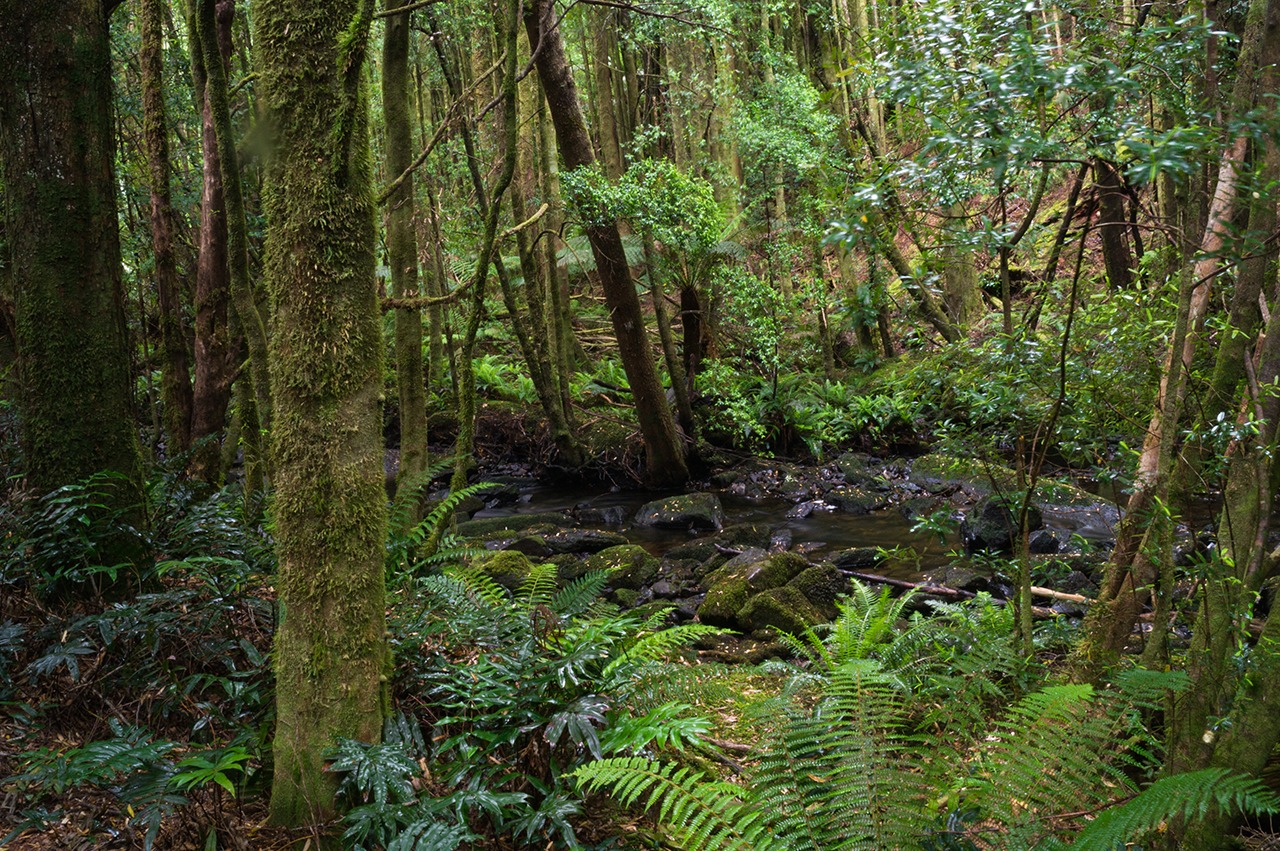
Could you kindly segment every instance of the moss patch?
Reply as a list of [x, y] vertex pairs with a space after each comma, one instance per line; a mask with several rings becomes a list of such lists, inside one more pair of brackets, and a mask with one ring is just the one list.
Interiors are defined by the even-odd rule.
[[477, 560], [476, 567], [483, 573], [505, 588], [515, 592], [529, 576], [534, 564], [523, 553], [507, 550], [497, 552]]
[[585, 564], [587, 570], [604, 570], [612, 573], [611, 583], [616, 588], [626, 588], [637, 590], [657, 577], [660, 561], [638, 545], [627, 544], [608, 548], [588, 557]]
[[800, 634], [807, 628], [825, 620], [822, 612], [808, 600], [798, 588], [789, 585], [763, 592], [750, 599], [737, 615], [738, 622], [744, 630], [752, 632], [770, 627], [793, 634]]

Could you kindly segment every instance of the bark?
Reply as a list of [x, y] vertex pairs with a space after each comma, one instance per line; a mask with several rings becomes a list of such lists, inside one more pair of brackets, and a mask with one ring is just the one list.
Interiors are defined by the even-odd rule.
[[73, 3], [33, 5], [16, 0], [0, 2], [0, 110], [0, 159], [2, 163], [9, 265], [14, 287], [15, 330], [19, 354], [21, 429], [29, 485], [45, 492], [106, 469], [124, 474], [131, 484], [118, 495], [123, 502], [138, 498], [140, 457], [134, 427], [113, 165], [114, 140], [107, 4], [88, 0]]
[[618, 180], [624, 171], [621, 148], [618, 139], [616, 114], [613, 96], [613, 75], [611, 66], [616, 50], [616, 11], [607, 7], [600, 7], [592, 11], [591, 29], [596, 90], [599, 144], [604, 174], [612, 181]]
[[170, 455], [186, 452], [190, 448], [193, 395], [179, 282], [173, 246], [174, 212], [171, 204], [168, 128], [164, 97], [163, 34], [164, 5], [160, 0], [144, 0], [140, 12], [141, 35], [140, 58], [143, 98], [143, 131], [150, 185], [150, 216], [162, 351], [162, 395]]
[[[386, 239], [392, 296], [396, 298], [411, 298], [419, 295], [418, 250], [414, 221], [414, 177], [409, 169], [414, 157], [409, 106], [408, 73], [410, 12], [403, 12], [386, 18], [382, 57], [382, 93], [386, 138], [385, 142], [386, 172], [390, 175], [407, 175], [387, 199]], [[409, 494], [428, 466], [425, 373], [422, 360], [423, 329], [420, 309], [400, 309], [394, 312], [394, 344], [400, 431], [400, 462], [396, 480], [398, 500], [402, 499], [402, 491]], [[385, 0], [388, 10], [403, 5], [401, 0]], [[408, 512], [406, 519], [416, 523], [418, 512]]]
[[[212, 107], [207, 91], [204, 64], [193, 4], [189, 11], [189, 26], [194, 89], [201, 112], [202, 186], [194, 294], [193, 390], [191, 429], [191, 439], [195, 449], [188, 465], [188, 475], [213, 484], [220, 479], [227, 465], [220, 463], [219, 452], [212, 438], [226, 429], [228, 407], [237, 366], [236, 349], [229, 325], [230, 285], [227, 224], [221, 162], [218, 154]], [[230, 54], [230, 17], [219, 8], [218, 20], [220, 53], [225, 63]]]
[[249, 357], [249, 375], [252, 382], [258, 418], [263, 429], [269, 429], [272, 423], [272, 396], [268, 375], [268, 342], [266, 325], [258, 308], [248, 270], [248, 239], [239, 169], [230, 111], [225, 60], [219, 40], [218, 16], [224, 6], [215, 0], [195, 0], [198, 32], [205, 73], [205, 92], [209, 101], [219, 162], [222, 172], [228, 239], [228, 262], [231, 298], [244, 335]]
[[[657, 375], [644, 326], [644, 318], [626, 260], [617, 223], [590, 225], [587, 231], [616, 336], [622, 363], [630, 384], [647, 456], [647, 477], [654, 483], [676, 483], [688, 480], [687, 463], [670, 410]], [[551, 0], [535, 0], [526, 6], [524, 22], [536, 55], [535, 64], [547, 99], [561, 155], [568, 170], [594, 165], [595, 159], [564, 44]]]
[[951, 205], [946, 214], [952, 220], [952, 227], [943, 231], [943, 238], [947, 241], [941, 252], [944, 306], [951, 321], [960, 329], [968, 328], [981, 314], [982, 302], [977, 269], [972, 249], [958, 244], [956, 240], [969, 217], [964, 205], [958, 202]]
[[370, 186], [366, 97], [360, 81], [373, 4], [359, 0], [268, 0], [255, 5], [255, 38], [260, 52], [259, 95], [271, 137], [263, 203], [268, 225], [263, 263], [272, 310], [271, 389], [276, 406], [271, 427], [280, 620], [275, 645], [277, 720], [270, 816], [277, 825], [329, 823], [335, 811], [336, 776], [325, 768], [325, 752], [340, 737], [377, 742], [387, 709], [384, 557], [386, 514], [381, 439], [382, 335], [374, 271], [374, 209]]
[[1097, 194], [1100, 220], [1096, 226], [1100, 236], [1104, 263], [1109, 284], [1113, 290], [1129, 290], [1133, 284], [1133, 254], [1128, 237], [1128, 226], [1125, 210], [1126, 195], [1122, 177], [1113, 164], [1106, 160], [1098, 158], [1093, 161], [1094, 189]]

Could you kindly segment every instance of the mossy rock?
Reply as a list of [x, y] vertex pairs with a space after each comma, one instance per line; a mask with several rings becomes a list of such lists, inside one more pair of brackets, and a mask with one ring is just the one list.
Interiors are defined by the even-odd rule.
[[749, 632], [770, 628], [793, 634], [803, 633], [805, 629], [827, 620], [821, 610], [816, 606], [796, 587], [789, 585], [784, 587], [767, 590], [750, 598], [737, 615], [737, 621], [743, 630]]
[[554, 527], [572, 527], [575, 523], [569, 516], [558, 512], [543, 512], [539, 513], [520, 514], [471, 520], [458, 524], [458, 534], [465, 537], [483, 538], [505, 530], [516, 532], [527, 530], [533, 527], [547, 525]]
[[836, 602], [841, 596], [849, 593], [853, 589], [850, 580], [837, 568], [830, 564], [812, 566], [800, 573], [789, 582], [787, 587], [797, 588], [821, 613], [824, 620], [834, 619], [838, 613]]
[[714, 538], [701, 538], [674, 547], [666, 552], [666, 557], [676, 559], [692, 559], [702, 563], [720, 554]]
[[719, 530], [723, 527], [725, 516], [723, 508], [718, 497], [710, 493], [691, 493], [658, 500], [645, 504], [638, 511], [634, 521], [639, 527], [689, 528]]
[[514, 592], [527, 580], [533, 568], [533, 564], [525, 554], [516, 551], [504, 550], [480, 557], [474, 565], [483, 573], [505, 588]]
[[751, 548], [730, 560], [720, 567], [704, 576], [703, 582], [709, 589], [719, 583], [731, 580], [742, 580], [751, 593], [756, 593], [783, 585], [812, 565], [802, 556], [787, 552], [769, 554], [758, 548]]
[[711, 625], [733, 628], [737, 623], [737, 614], [746, 604], [750, 596], [746, 580], [739, 578], [730, 578], [715, 584], [707, 592], [705, 599], [699, 607], [697, 613], [700, 621]]
[[771, 542], [773, 531], [773, 526], [757, 523], [737, 523], [726, 527], [713, 538], [714, 542], [732, 549], [738, 549], [752, 547], [767, 548]]
[[627, 544], [607, 548], [588, 557], [585, 564], [587, 570], [605, 570], [611, 573], [610, 583], [616, 588], [639, 589], [657, 577], [660, 560], [647, 552], [643, 547], [633, 544]]
[[[991, 494], [979, 501], [968, 513], [961, 530], [968, 552], [983, 552], [1010, 553], [1020, 531], [1019, 522], [1022, 509], [1022, 500], [1018, 498], [1007, 498]], [[1040, 508], [1030, 503], [1027, 507], [1026, 526], [1028, 531], [1035, 531], [1043, 527], [1043, 517]]]
[[617, 588], [612, 593], [612, 600], [624, 609], [631, 609], [635, 607], [639, 599], [640, 595], [639, 591], [627, 588]]
[[523, 553], [532, 558], [543, 559], [550, 556], [553, 552], [542, 535], [535, 534], [522, 536], [502, 547], [503, 551], [513, 551]]
[[[1019, 489], [1020, 481], [1017, 471], [1003, 465], [941, 453], [933, 453], [916, 459], [912, 465], [910, 481], [934, 493], [958, 485], [966, 487], [979, 496], [1013, 493]], [[1037, 485], [1035, 497], [1040, 502], [1058, 505], [1079, 506], [1093, 505], [1099, 501], [1097, 497], [1072, 484], [1053, 480], [1043, 480]]]
[[876, 509], [882, 508], [888, 503], [882, 494], [870, 492], [862, 487], [843, 486], [833, 489], [824, 495], [823, 500], [845, 513], [857, 515], [865, 515]]
[[612, 547], [628, 544], [628, 540], [622, 534], [592, 529], [566, 529], [542, 536], [551, 553], [559, 554], [566, 553], [596, 553]]

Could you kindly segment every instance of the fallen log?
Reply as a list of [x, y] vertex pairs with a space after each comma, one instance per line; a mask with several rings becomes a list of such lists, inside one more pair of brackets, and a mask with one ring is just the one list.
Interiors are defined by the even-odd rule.
[[[869, 583], [883, 584], [932, 596], [953, 599], [972, 599], [976, 597], [976, 593], [929, 583], [907, 581], [870, 573], [841, 569], [844, 575]], [[1071, 602], [1090, 603], [1091, 599], [1084, 596], [1033, 586], [1031, 590], [1033, 595]], [[1048, 608], [1033, 606], [1032, 611], [1033, 616], [1040, 619], [1047, 619], [1056, 617], [1060, 614]], [[1003, 604], [1009, 602], [998, 598], [993, 598], [995, 602]]]

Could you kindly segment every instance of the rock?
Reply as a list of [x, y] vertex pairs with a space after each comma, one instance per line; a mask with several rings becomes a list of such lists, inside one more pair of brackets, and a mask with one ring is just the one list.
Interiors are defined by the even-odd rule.
[[835, 464], [847, 483], [860, 487], [870, 486], [877, 487], [882, 485], [881, 478], [875, 459], [868, 455], [852, 452], [845, 452], [835, 460]]
[[976, 593], [990, 591], [990, 581], [988, 576], [976, 570], [966, 566], [953, 564], [945, 568], [939, 580], [940, 584], [950, 588]]
[[613, 600], [620, 606], [626, 609], [632, 609], [637, 605], [640, 595], [637, 590], [626, 588], [617, 588], [612, 593]]
[[751, 548], [730, 560], [714, 571], [704, 576], [703, 581], [709, 589], [716, 584], [732, 580], [742, 580], [750, 592], [755, 593], [784, 585], [811, 565], [806, 559], [793, 553], [768, 553], [758, 548]]
[[697, 610], [698, 620], [711, 625], [732, 628], [737, 625], [736, 617], [738, 612], [747, 602], [749, 596], [746, 581], [726, 581], [717, 584], [709, 589], [703, 601]]
[[862, 572], [871, 571], [883, 564], [884, 558], [880, 550], [874, 547], [858, 547], [838, 551], [831, 556], [829, 561], [839, 568]]
[[637, 590], [652, 581], [658, 575], [659, 559], [651, 555], [639, 545], [627, 544], [608, 548], [590, 556], [585, 560], [586, 570], [610, 570], [610, 583], [613, 587]]
[[713, 542], [732, 549], [741, 549], [749, 547], [768, 547], [772, 536], [772, 528], [766, 524], [746, 523], [738, 523], [726, 527], [712, 538]]
[[793, 634], [803, 633], [805, 629], [823, 621], [823, 613], [808, 600], [798, 588], [789, 585], [783, 587], [770, 589], [750, 598], [737, 615], [737, 622], [743, 630], [749, 632], [770, 628]]
[[483, 573], [505, 588], [514, 592], [528, 579], [533, 566], [527, 556], [520, 552], [504, 550], [480, 557], [474, 564]]
[[549, 557], [547, 561], [556, 565], [557, 569], [557, 580], [561, 587], [579, 578], [587, 572], [585, 559], [576, 554], [559, 554]]
[[640, 508], [634, 519], [636, 525], [648, 527], [687, 528], [719, 530], [723, 527], [725, 515], [719, 499], [714, 493], [692, 493], [650, 502]]
[[697, 614], [698, 608], [700, 604], [700, 599], [696, 598], [685, 598], [673, 601], [676, 607], [675, 612], [678, 619], [682, 621], [691, 621]]
[[668, 558], [681, 559], [692, 559], [702, 563], [720, 554], [714, 539], [710, 538], [701, 538], [672, 548], [665, 553]]
[[574, 521], [565, 514], [557, 512], [544, 512], [540, 513], [516, 514], [470, 520], [458, 524], [458, 534], [465, 537], [479, 538], [504, 530], [517, 532], [541, 525], [549, 525], [568, 528], [574, 526]]
[[616, 527], [620, 527], [625, 523], [628, 517], [628, 511], [624, 506], [594, 507], [583, 505], [574, 510], [580, 523]]
[[[1010, 553], [1019, 532], [1019, 515], [1022, 500], [992, 495], [983, 498], [970, 510], [960, 530], [968, 552]], [[1027, 509], [1026, 528], [1030, 531], [1039, 530], [1043, 525], [1042, 513], [1038, 506], [1032, 504]]]
[[793, 540], [793, 535], [791, 530], [783, 528], [776, 531], [771, 535], [768, 543], [768, 547], [771, 552], [778, 552], [787, 550], [791, 547]]
[[1055, 554], [1061, 549], [1061, 544], [1054, 532], [1046, 529], [1042, 529], [1032, 533], [1029, 540], [1029, 552], [1033, 554]]
[[834, 565], [826, 564], [809, 567], [793, 578], [787, 585], [800, 591], [805, 597], [822, 615], [823, 620], [835, 619], [839, 612], [837, 605], [838, 598], [849, 593], [852, 589], [851, 581]]
[[826, 502], [843, 512], [856, 515], [865, 515], [876, 509], [882, 508], [887, 504], [887, 500], [881, 495], [868, 492], [860, 488], [850, 487], [840, 487], [829, 492], [823, 497]]
[[591, 529], [568, 529], [542, 537], [550, 553], [556, 554], [569, 553], [596, 553], [608, 548], [627, 544], [628, 540], [622, 534]]
[[544, 538], [540, 535], [527, 535], [509, 543], [503, 546], [503, 550], [519, 552], [534, 558], [543, 559], [553, 554], [553, 550], [549, 548]]
[[503, 506], [517, 504], [520, 500], [521, 494], [518, 486], [511, 482], [489, 482], [490, 488], [482, 492], [481, 496], [485, 502], [491, 506]]
[[653, 583], [650, 590], [655, 598], [670, 599], [675, 597], [679, 594], [669, 581], [663, 579]]

